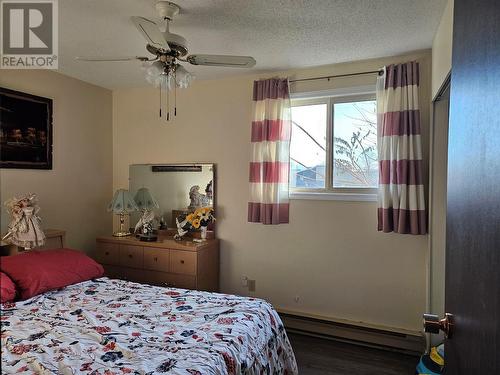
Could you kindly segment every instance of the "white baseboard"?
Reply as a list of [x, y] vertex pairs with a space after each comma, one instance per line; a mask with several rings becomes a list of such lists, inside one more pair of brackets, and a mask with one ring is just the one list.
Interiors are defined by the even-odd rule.
[[425, 339], [422, 333], [408, 330], [372, 325], [346, 320], [336, 319], [278, 309], [278, 312], [288, 332], [292, 332], [330, 339], [349, 342], [360, 345], [380, 348], [388, 350], [403, 352], [415, 355], [419, 355], [423, 353], [425, 349]]

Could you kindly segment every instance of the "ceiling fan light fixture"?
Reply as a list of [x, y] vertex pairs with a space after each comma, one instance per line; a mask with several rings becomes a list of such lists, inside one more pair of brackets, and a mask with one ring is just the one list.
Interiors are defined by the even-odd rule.
[[192, 82], [195, 78], [193, 74], [186, 70], [182, 65], [178, 64], [176, 67], [175, 75], [177, 87], [181, 88], [185, 88], [189, 87]]
[[186, 88], [190, 86], [195, 77], [193, 74], [188, 71], [180, 64], [169, 64], [158, 60], [151, 64], [143, 65], [143, 70], [145, 70], [145, 77], [147, 82], [157, 88], [161, 87], [167, 90], [171, 90], [176, 87], [181, 88]]
[[172, 75], [170, 74], [162, 74], [161, 77], [162, 83], [162, 87], [163, 87], [168, 91], [172, 90], [174, 87], [174, 80]]
[[147, 75], [156, 76], [157, 76], [163, 73], [165, 68], [164, 63], [160, 61], [156, 61], [150, 65], [146, 70]]
[[173, 18], [178, 15], [181, 9], [177, 4], [164, 0], [156, 0], [156, 9], [163, 21], [161, 26], [156, 22], [141, 16], [131, 16], [131, 21], [146, 41], [146, 49], [153, 57], [134, 56], [118, 57], [78, 57], [77, 60], [84, 61], [140, 61], [145, 80], [154, 87], [159, 88], [160, 104], [159, 116], [167, 121], [177, 116], [177, 88], [188, 88], [196, 76], [186, 70], [179, 62], [195, 65], [238, 68], [252, 68], [256, 63], [255, 59], [250, 56], [195, 54], [188, 55], [188, 48], [186, 39], [180, 35], [169, 32], [169, 25]]
[[173, 87], [173, 78], [171, 74], [164, 73], [157, 75], [153, 75], [147, 74], [146, 77], [146, 81], [150, 84], [154, 86], [156, 88], [160, 88], [163, 90], [169, 91], [174, 88]]
[[157, 88], [158, 88], [160, 84], [160, 80], [158, 76], [155, 77], [155, 76], [147, 74], [145, 78], [147, 82]]

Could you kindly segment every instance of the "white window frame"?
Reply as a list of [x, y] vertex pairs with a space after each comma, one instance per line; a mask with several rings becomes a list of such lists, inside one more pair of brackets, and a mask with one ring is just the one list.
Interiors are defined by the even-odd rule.
[[291, 106], [322, 104], [327, 104], [326, 159], [325, 188], [314, 189], [308, 188], [290, 188], [289, 199], [324, 200], [357, 201], [377, 201], [377, 188], [353, 187], [346, 188], [333, 186], [333, 175], [334, 161], [333, 157], [334, 119], [334, 104], [341, 103], [369, 100], [375, 100], [375, 86], [361, 86], [355, 87], [305, 93], [295, 93], [291, 95]]

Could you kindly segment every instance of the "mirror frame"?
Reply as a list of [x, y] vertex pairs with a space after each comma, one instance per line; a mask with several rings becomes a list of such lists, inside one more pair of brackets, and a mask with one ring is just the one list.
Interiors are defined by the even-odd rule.
[[[212, 162], [191, 162], [187, 163], [135, 163], [129, 164], [128, 169], [128, 188], [130, 192], [130, 185], [131, 180], [130, 173], [130, 168], [133, 166], [148, 166], [155, 167], [153, 166], [164, 167], [172, 167], [176, 168], [183, 167], [195, 167], [201, 165], [212, 165], [213, 180], [212, 192], [213, 190], [213, 196], [212, 203], [216, 217], [217, 217], [217, 167], [216, 163]], [[217, 230], [217, 224], [215, 223], [213, 227], [214, 236]]]

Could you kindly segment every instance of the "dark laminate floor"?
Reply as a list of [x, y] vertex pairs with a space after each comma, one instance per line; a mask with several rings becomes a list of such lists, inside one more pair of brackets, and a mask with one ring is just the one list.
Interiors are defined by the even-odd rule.
[[413, 356], [377, 349], [370, 348], [329, 340], [290, 333], [288, 335], [295, 353], [300, 375], [310, 375], [314, 374], [321, 375], [328, 374], [345, 375], [414, 375], [418, 358]]

